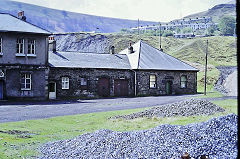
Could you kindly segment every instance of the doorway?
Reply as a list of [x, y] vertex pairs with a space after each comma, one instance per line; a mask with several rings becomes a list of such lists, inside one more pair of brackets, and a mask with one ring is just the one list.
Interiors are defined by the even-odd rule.
[[117, 96], [128, 96], [128, 80], [124, 80], [118, 79], [120, 80], [114, 80], [114, 95]]
[[110, 80], [107, 78], [100, 78], [98, 81], [98, 95], [103, 97], [107, 97], [110, 96]]
[[56, 83], [54, 82], [50, 82], [49, 85], [49, 99], [56, 99]]
[[3, 98], [3, 96], [4, 92], [2, 91], [4, 91], [3, 87], [4, 89], [4, 83], [1, 79], [0, 81], [0, 100], [4, 99]]
[[166, 81], [166, 94], [168, 95], [172, 94], [172, 81]]

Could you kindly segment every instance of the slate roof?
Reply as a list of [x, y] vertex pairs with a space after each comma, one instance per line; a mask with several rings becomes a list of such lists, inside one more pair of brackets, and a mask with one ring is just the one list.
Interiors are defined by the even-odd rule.
[[132, 46], [134, 51], [134, 53], [128, 53], [128, 48], [120, 52], [119, 54], [124, 54], [128, 56], [130, 62], [131, 68], [132, 69], [151, 70], [178, 70], [195, 71], [199, 71], [199, 70], [180, 60], [157, 49], [140, 40]]
[[28, 22], [23, 21], [12, 15], [5, 13], [0, 13], [0, 32], [19, 32], [30, 33], [41, 34], [45, 34], [50, 35], [51, 33], [46, 30], [43, 29], [32, 24]]
[[97, 68], [116, 69], [129, 69], [131, 68], [127, 55], [111, 54], [88, 53], [68, 52], [58, 52], [54, 53], [50, 51], [49, 54], [49, 62], [51, 67], [55, 67], [74, 68]]

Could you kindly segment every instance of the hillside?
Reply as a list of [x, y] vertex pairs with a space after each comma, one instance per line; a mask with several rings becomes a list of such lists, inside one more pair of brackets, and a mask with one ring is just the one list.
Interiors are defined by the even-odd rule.
[[[17, 15], [18, 12], [23, 10], [25, 13], [26, 18], [27, 16], [27, 21], [48, 30], [52, 32], [78, 32], [82, 31], [89, 32], [93, 31], [100, 32], [106, 32], [104, 33], [113, 32], [119, 32], [123, 28], [136, 27], [138, 23], [137, 20], [128, 20], [124, 19], [110, 18], [85, 14], [71, 12], [42, 7], [34, 5], [18, 2], [6, 0], [0, 0], [0, 12], [6, 13], [10, 13], [13, 15]], [[140, 25], [145, 25], [156, 24], [156, 22], [144, 21], [140, 21]]]
[[218, 23], [219, 19], [223, 16], [231, 16], [236, 17], [236, 3], [235, 1], [231, 1], [230, 3], [225, 4], [221, 4], [217, 5], [210, 9], [206, 11], [194, 14], [184, 17], [184, 18], [188, 18], [205, 17], [212, 17], [212, 20], [217, 23]]
[[[198, 63], [204, 64], [204, 61], [206, 49], [206, 40], [210, 41], [209, 42], [208, 52], [209, 54], [209, 61], [212, 65], [216, 66], [220, 66], [237, 65], [236, 56], [236, 49], [237, 51], [236, 42], [236, 37], [213, 36], [211, 37], [202, 37], [190, 39], [178, 39], [171, 37], [162, 37], [162, 46], [164, 51], [182, 60]], [[130, 34], [101, 34], [79, 33], [72, 33], [68, 34], [58, 34], [54, 36], [57, 41], [57, 50], [68, 51], [90, 52], [107, 53], [109, 52], [109, 47], [114, 44], [116, 52], [119, 52], [125, 48], [127, 48], [130, 42], [133, 43], [137, 42], [140, 38], [156, 48], [159, 48], [159, 37], [153, 36], [144, 36], [138, 37], [138, 35]]]
[[[236, 37], [211, 36], [213, 37], [202, 37], [190, 39], [178, 39], [171, 37], [162, 37], [162, 47], [165, 52], [186, 62], [199, 69], [200, 71], [198, 74], [198, 86], [199, 91], [203, 91], [204, 74], [204, 70], [206, 47], [206, 40], [210, 41], [209, 42], [208, 49], [208, 89], [211, 90], [218, 79], [221, 72], [215, 67], [222, 66], [237, 66], [237, 54]], [[134, 43], [141, 39], [145, 41], [154, 47], [159, 48], [159, 37], [153, 36], [144, 36], [138, 37], [138, 35], [130, 34], [101, 34], [79, 33], [71, 33], [67, 34], [55, 35], [55, 39], [57, 40], [57, 50], [66, 51], [92, 52], [105, 53], [109, 53], [109, 47], [114, 44], [115, 48], [115, 51], [118, 52], [128, 47], [129, 43]]]

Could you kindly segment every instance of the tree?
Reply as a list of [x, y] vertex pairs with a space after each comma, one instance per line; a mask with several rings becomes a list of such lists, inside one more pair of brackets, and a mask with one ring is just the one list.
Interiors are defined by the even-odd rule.
[[214, 33], [217, 29], [218, 28], [214, 25], [213, 25], [209, 27], [208, 27], [206, 31], [206, 35], [210, 35], [210, 36], [214, 35]]
[[173, 36], [173, 32], [170, 30], [164, 30], [163, 34], [161, 35], [164, 37]]
[[180, 28], [176, 28], [175, 31], [176, 33], [180, 33], [181, 31], [181, 29]]
[[192, 33], [193, 32], [192, 28], [188, 27], [186, 27], [182, 29], [182, 33], [185, 33], [183, 34], [188, 33]]
[[234, 33], [235, 26], [236, 22], [235, 18], [231, 16], [225, 16], [221, 18], [219, 22], [218, 26], [220, 30], [221, 35], [233, 35]]

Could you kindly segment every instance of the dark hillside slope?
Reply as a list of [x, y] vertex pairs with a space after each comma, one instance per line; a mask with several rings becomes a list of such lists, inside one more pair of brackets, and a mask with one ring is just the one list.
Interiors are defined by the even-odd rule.
[[[112, 18], [97, 16], [85, 14], [71, 12], [60, 10], [53, 9], [19, 2], [4, 0], [0, 0], [0, 12], [6, 13], [10, 13], [16, 16], [18, 12], [23, 10], [29, 22], [48, 30], [52, 32], [79, 32], [83, 31], [87, 32], [96, 31], [108, 33], [109, 32], [119, 32], [123, 28], [136, 27], [138, 23], [137, 20], [132, 20]], [[140, 21], [140, 25], [145, 25], [156, 24], [156, 22], [144, 21]]]

